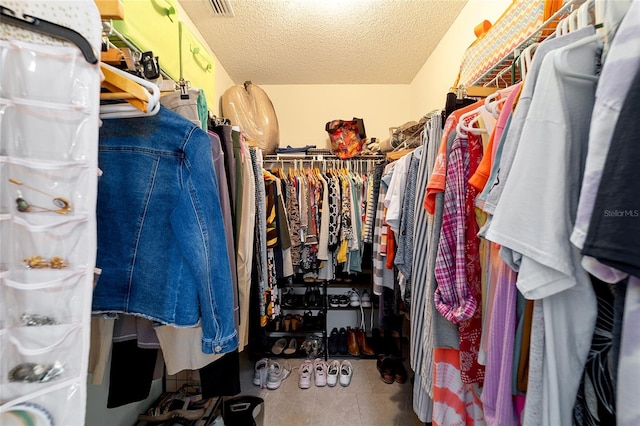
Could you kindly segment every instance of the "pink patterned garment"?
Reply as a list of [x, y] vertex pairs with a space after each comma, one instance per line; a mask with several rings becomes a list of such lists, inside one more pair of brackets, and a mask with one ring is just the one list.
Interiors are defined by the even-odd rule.
[[[478, 363], [478, 355], [481, 343], [482, 327], [482, 300], [480, 250], [480, 240], [478, 236], [479, 229], [475, 214], [475, 200], [478, 193], [477, 189], [470, 185], [466, 185], [466, 203], [464, 211], [465, 233], [465, 254], [467, 285], [470, 297], [474, 299], [477, 307], [470, 318], [460, 321], [459, 325], [460, 343], [460, 356], [461, 376], [463, 383], [478, 383], [482, 385], [486, 369]], [[468, 134], [468, 141], [470, 166], [466, 174], [471, 177], [475, 172], [482, 158], [483, 150], [482, 141], [480, 135]]]
[[435, 268], [435, 274], [437, 285], [434, 296], [436, 309], [447, 319], [456, 324], [471, 317], [475, 312], [477, 305], [468, 285], [467, 274], [465, 236], [466, 232], [465, 221], [466, 199], [469, 163], [468, 139], [457, 137], [452, 146], [446, 171], [446, 186], [444, 194], [444, 205], [443, 218]]
[[480, 136], [469, 133], [467, 138], [457, 137], [452, 146], [447, 164], [443, 219], [435, 269], [437, 285], [434, 297], [436, 309], [448, 320], [459, 324], [460, 338], [460, 357], [461, 375], [463, 383], [482, 383], [484, 379], [484, 367], [478, 363], [478, 354], [480, 347], [482, 331], [481, 292], [481, 271], [479, 247], [478, 228], [475, 216], [475, 198], [478, 191], [468, 184], [468, 179], [476, 170], [482, 158], [482, 141]]

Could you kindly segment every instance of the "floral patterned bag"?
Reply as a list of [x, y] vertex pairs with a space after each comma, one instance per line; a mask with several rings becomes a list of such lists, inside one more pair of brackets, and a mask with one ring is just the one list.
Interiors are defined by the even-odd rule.
[[347, 121], [343, 120], [334, 120], [326, 123], [325, 129], [328, 133], [331, 144], [331, 152], [341, 159], [348, 159], [360, 154], [364, 142], [366, 138], [366, 133], [363, 120], [355, 117], [351, 120]]

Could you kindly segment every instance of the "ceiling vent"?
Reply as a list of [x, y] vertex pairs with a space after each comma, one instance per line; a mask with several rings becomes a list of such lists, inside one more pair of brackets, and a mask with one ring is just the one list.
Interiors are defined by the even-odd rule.
[[234, 15], [233, 9], [231, 5], [230, 0], [209, 0], [210, 5], [214, 15], [224, 17], [233, 17]]

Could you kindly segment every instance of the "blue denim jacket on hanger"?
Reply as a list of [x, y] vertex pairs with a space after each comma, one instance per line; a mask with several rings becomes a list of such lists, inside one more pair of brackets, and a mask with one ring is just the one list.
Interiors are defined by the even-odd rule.
[[103, 172], [98, 184], [97, 218], [98, 240], [97, 266], [103, 270], [94, 292], [93, 312], [121, 312], [135, 314], [161, 323], [182, 327], [195, 326], [201, 319], [203, 334], [202, 349], [203, 353], [225, 353], [237, 349], [238, 341], [234, 320], [233, 289], [227, 252], [224, 228], [210, 141], [206, 133], [185, 118], [161, 106], [157, 115], [141, 118], [105, 119], [100, 130], [99, 151], [99, 166]]

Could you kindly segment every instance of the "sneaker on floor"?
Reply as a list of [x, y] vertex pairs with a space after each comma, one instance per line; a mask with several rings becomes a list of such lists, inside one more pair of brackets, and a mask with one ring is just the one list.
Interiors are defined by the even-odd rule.
[[269, 367], [266, 386], [270, 390], [274, 390], [279, 388], [283, 380], [285, 380], [289, 375], [291, 371], [290, 367], [286, 365], [282, 365], [277, 362], [273, 362]]
[[339, 380], [341, 385], [345, 387], [349, 386], [351, 379], [353, 375], [353, 368], [351, 363], [347, 360], [343, 360], [340, 366]]
[[269, 361], [267, 358], [263, 358], [256, 362], [254, 369], [254, 373], [253, 384], [262, 388], [265, 388], [269, 366]]
[[305, 360], [300, 367], [299, 372], [299, 381], [298, 386], [302, 389], [307, 389], [310, 387], [311, 379], [311, 374], [313, 367], [311, 360]]
[[327, 370], [327, 384], [329, 387], [333, 387], [337, 385], [340, 368], [340, 362], [337, 360], [332, 360], [329, 364]]
[[370, 307], [372, 306], [371, 301], [371, 299], [368, 291], [365, 289], [360, 297], [361, 302], [361, 306], [367, 308], [365, 307]]
[[314, 377], [315, 385], [319, 387], [325, 386], [327, 383], [327, 364], [321, 358], [316, 358], [314, 362]]

